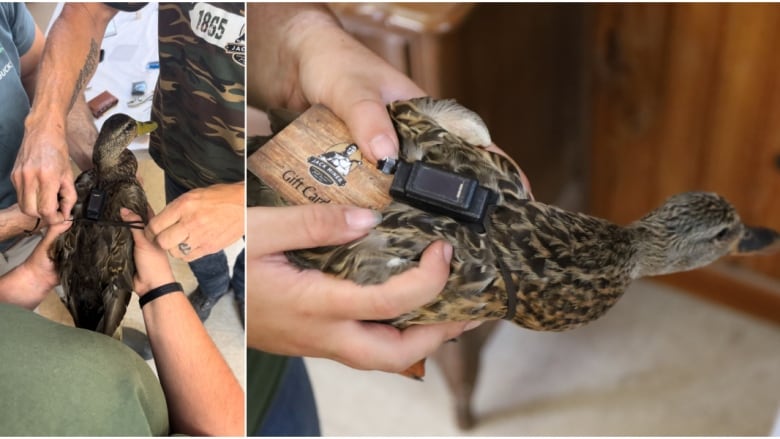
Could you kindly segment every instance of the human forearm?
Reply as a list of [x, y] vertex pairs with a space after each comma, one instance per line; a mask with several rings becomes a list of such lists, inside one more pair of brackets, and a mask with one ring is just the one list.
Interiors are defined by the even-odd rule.
[[150, 302], [143, 307], [143, 313], [159, 376], [167, 400], [172, 431], [180, 434], [195, 435], [240, 436], [244, 435], [244, 394], [237, 380], [207, 333], [184, 294], [176, 292], [163, 296]]
[[[83, 93], [76, 93], [77, 97], [67, 116], [66, 128], [67, 142], [70, 155], [81, 171], [92, 167], [91, 157], [92, 147], [97, 137], [97, 131]], [[34, 102], [37, 80], [46, 40], [39, 28], [35, 26], [35, 36], [32, 46], [21, 58], [21, 78], [30, 102]]]
[[[10, 177], [16, 189], [19, 206], [26, 214], [43, 218], [50, 224], [60, 223], [69, 217], [77, 196], [73, 182], [73, 175], [70, 164], [67, 137], [67, 115], [95, 70], [98, 63], [100, 43], [107, 23], [115, 13], [114, 9], [99, 3], [69, 3], [64, 5], [62, 12], [52, 28], [44, 49], [43, 58], [38, 71], [32, 108], [25, 122], [25, 134]], [[79, 166], [84, 165], [84, 160], [79, 158]]]
[[67, 122], [67, 141], [70, 157], [82, 171], [93, 167], [92, 158], [92, 149], [98, 134], [91, 114], [83, 94], [84, 93], [80, 93], [75, 102], [68, 115]]
[[[244, 395], [235, 377], [208, 335], [189, 302], [182, 292], [173, 292], [146, 303], [142, 308], [145, 324], [169, 410], [170, 423], [174, 433], [192, 435], [243, 436], [244, 425], [243, 408]], [[134, 281], [134, 288], [140, 298], [152, 289], [174, 281], [167, 255], [144, 236], [142, 230], [132, 229], [135, 244], [134, 257], [137, 272]], [[120, 210], [123, 221], [139, 221], [141, 217], [127, 208]]]
[[48, 127], [53, 123], [64, 132], [67, 113], [94, 73], [98, 65], [100, 46], [107, 24], [115, 13], [113, 9], [102, 4], [66, 3], [63, 7], [60, 17], [54, 23], [48, 37], [36, 80], [35, 98], [28, 121], [28, 125], [34, 125], [43, 120], [48, 121]]
[[27, 215], [21, 212], [17, 203], [7, 208], [0, 210], [0, 242], [19, 235], [26, 231], [32, 231], [36, 226], [36, 218]]

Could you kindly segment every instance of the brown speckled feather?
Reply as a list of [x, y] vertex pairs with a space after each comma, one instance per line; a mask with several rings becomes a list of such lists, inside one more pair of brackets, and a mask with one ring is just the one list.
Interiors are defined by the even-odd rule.
[[[480, 233], [447, 217], [427, 213], [398, 202], [391, 203], [382, 213], [384, 219], [369, 235], [347, 245], [289, 252], [287, 257], [302, 267], [317, 269], [364, 284], [375, 284], [416, 265], [423, 250], [434, 240], [446, 240], [454, 246], [450, 277], [443, 291], [434, 301], [388, 322], [398, 327], [447, 321], [500, 319], [507, 315], [507, 288], [499, 266], [501, 260], [517, 288], [517, 302], [513, 320], [517, 325], [536, 330], [564, 330], [578, 327], [603, 315], [620, 298], [631, 281], [638, 277], [692, 269], [707, 264], [732, 251], [748, 233], [731, 205], [716, 194], [694, 192], [677, 195], [636, 223], [623, 227], [599, 219], [530, 200], [517, 169], [508, 159], [474, 145], [489, 143], [489, 136], [473, 136], [474, 128], [482, 123], [479, 117], [450, 101], [435, 101], [428, 97], [391, 103], [388, 108], [401, 142], [400, 157], [408, 161], [422, 160], [465, 176], [472, 177], [499, 194], [497, 206], [490, 216], [486, 232]], [[777, 241], [777, 234], [772, 232], [761, 247]], [[458, 119], [466, 119], [465, 129], [457, 124]]]
[[[50, 255], [56, 266], [64, 293], [62, 299], [72, 316], [76, 326], [111, 335], [115, 333], [123, 318], [133, 290], [133, 277], [135, 273], [133, 254], [133, 239], [129, 228], [84, 221], [87, 200], [91, 189], [96, 187], [105, 191], [107, 195], [100, 221], [121, 222], [120, 207], [126, 207], [140, 214], [145, 224], [148, 219], [146, 195], [135, 176], [137, 169], [137, 162], [133, 153], [125, 148], [135, 136], [135, 121], [128, 118], [117, 125], [106, 122], [96, 143], [93, 158], [96, 167], [84, 172], [76, 179], [77, 201], [72, 211], [74, 224], [56, 240], [50, 251]], [[116, 130], [116, 136], [110, 137], [103, 131]], [[132, 126], [132, 130], [122, 131], [128, 126]], [[107, 150], [100, 153], [99, 149]]]

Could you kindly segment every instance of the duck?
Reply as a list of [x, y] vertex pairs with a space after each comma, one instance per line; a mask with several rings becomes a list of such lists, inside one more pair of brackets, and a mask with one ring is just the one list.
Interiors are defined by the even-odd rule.
[[475, 180], [495, 195], [495, 202], [487, 212], [482, 227], [402, 201], [394, 201], [381, 210], [382, 221], [364, 237], [344, 245], [289, 251], [285, 255], [301, 269], [315, 269], [364, 285], [383, 283], [390, 277], [417, 266], [424, 249], [437, 239], [449, 242], [453, 247], [449, 279], [440, 294], [430, 303], [383, 322], [401, 329], [414, 325], [446, 322], [508, 320], [523, 328], [541, 331], [564, 331], [580, 327], [603, 316], [621, 298], [631, 282], [639, 278], [692, 270], [709, 264], [727, 255], [744, 255], [777, 250], [780, 234], [773, 229], [745, 225], [734, 207], [724, 197], [712, 192], [694, 191], [672, 195], [662, 205], [629, 225], [620, 225], [584, 213], [574, 212], [533, 200], [518, 168], [509, 157], [483, 148], [491, 143], [489, 132], [478, 115], [453, 101], [424, 97], [390, 103], [387, 108], [400, 141], [399, 160], [410, 163], [419, 162], [453, 174]]
[[[135, 269], [133, 254], [134, 244], [130, 227], [143, 227], [149, 220], [148, 202], [142, 186], [136, 178], [138, 163], [133, 153], [127, 148], [135, 138], [149, 133], [158, 127], [155, 122], [140, 122], [123, 113], [117, 113], [108, 118], [102, 125], [93, 149], [92, 160], [94, 167], [81, 173], [75, 180], [77, 199], [71, 212], [72, 225], [54, 241], [49, 253], [61, 282], [60, 298], [72, 317], [75, 326], [121, 339], [121, 324], [132, 294]], [[141, 216], [141, 224], [123, 223], [119, 211], [124, 206]]]

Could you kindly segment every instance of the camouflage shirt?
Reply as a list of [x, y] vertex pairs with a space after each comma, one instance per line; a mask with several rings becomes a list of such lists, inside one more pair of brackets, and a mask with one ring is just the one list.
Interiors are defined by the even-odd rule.
[[161, 168], [180, 185], [189, 188], [203, 187], [218, 183], [230, 183], [244, 180], [244, 129], [245, 7], [243, 3], [159, 3], [159, 47], [160, 75], [155, 92], [152, 117], [160, 126], [150, 137], [150, 154]]

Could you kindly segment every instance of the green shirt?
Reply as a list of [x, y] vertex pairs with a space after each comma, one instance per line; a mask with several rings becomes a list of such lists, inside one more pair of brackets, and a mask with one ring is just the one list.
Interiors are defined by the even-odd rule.
[[287, 357], [267, 353], [252, 349], [247, 349], [247, 432], [250, 436], [259, 429], [276, 393], [287, 364]]
[[131, 349], [114, 339], [101, 334], [56, 323], [25, 309], [0, 302], [0, 436], [134, 436], [167, 435], [169, 431], [167, 404], [159, 382], [147, 364]]

